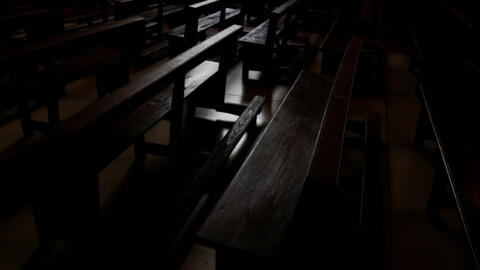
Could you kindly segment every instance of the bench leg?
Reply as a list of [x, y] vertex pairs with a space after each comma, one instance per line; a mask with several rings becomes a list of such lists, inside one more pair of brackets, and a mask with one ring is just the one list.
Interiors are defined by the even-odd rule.
[[135, 160], [136, 163], [140, 164], [144, 162], [146, 158], [145, 140], [145, 136], [143, 135], [138, 138], [137, 138], [134, 146]]
[[33, 136], [34, 130], [30, 112], [27, 99], [24, 100], [23, 99], [18, 109], [22, 128], [25, 137], [29, 137]]
[[248, 65], [246, 59], [246, 58], [245, 56], [242, 64], [242, 79], [244, 82], [249, 80], [249, 72]]

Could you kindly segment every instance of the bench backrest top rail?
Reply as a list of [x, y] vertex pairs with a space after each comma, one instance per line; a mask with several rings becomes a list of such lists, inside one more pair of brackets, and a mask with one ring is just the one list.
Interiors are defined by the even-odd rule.
[[299, 0], [289, 0], [280, 6], [276, 8], [272, 11], [272, 15], [273, 14], [280, 16], [286, 13], [291, 8], [299, 2]]
[[203, 225], [198, 236], [207, 243], [239, 249], [249, 253], [265, 256], [275, 255], [281, 248], [287, 236], [287, 231], [293, 219], [295, 209], [307, 177], [313, 158], [316, 142], [320, 133], [328, 101], [331, 91], [331, 80], [321, 75], [308, 72], [302, 72], [282, 103], [275, 115], [258, 139], [246, 160]]
[[451, 71], [452, 67], [437, 68], [441, 71], [426, 70], [423, 81], [419, 87], [421, 96], [423, 101], [436, 139], [446, 175], [455, 199], [461, 222], [477, 269], [480, 269], [480, 207], [479, 203], [480, 185], [480, 170], [478, 154], [480, 150], [480, 143], [478, 143], [478, 125], [479, 121], [478, 110], [478, 92], [476, 87], [467, 88], [458, 81], [461, 76], [462, 71]]
[[27, 44], [9, 49], [3, 50], [0, 54], [0, 63], [12, 61], [21, 57], [29, 57], [33, 55], [40, 55], [46, 53], [54, 52], [61, 48], [68, 48], [73, 42], [77, 42], [83, 39], [89, 39], [87, 38], [95, 39], [100, 35], [113, 31], [125, 26], [144, 23], [144, 19], [140, 17], [131, 17], [118, 21], [106, 23], [92, 28], [77, 31], [77, 32], [66, 34], [48, 39], [39, 41], [32, 44]]
[[194, 67], [204, 61], [206, 57], [221, 46], [226, 39], [235, 39], [238, 34], [241, 30], [241, 26], [237, 25], [232, 25], [212, 37], [182, 53], [151, 72], [145, 74], [141, 77], [125, 86], [115, 91], [114, 93], [99, 100], [82, 111], [67, 119], [58, 127], [56, 131], [66, 135], [72, 135], [78, 132], [78, 130], [87, 130], [118, 118], [127, 113], [133, 108], [138, 106], [152, 97], [159, 91], [173, 82], [178, 77]]
[[196, 14], [200, 14], [202, 13], [209, 12], [217, 10], [222, 7], [223, 3], [222, 0], [207, 0], [205, 1], [199, 2], [188, 6], [188, 8], [194, 10]]
[[324, 129], [320, 137], [316, 150], [315, 159], [310, 172], [310, 178], [322, 180], [329, 184], [336, 186], [338, 178], [338, 172], [340, 165], [343, 142], [352, 92], [355, 78], [355, 74], [364, 39], [363, 37], [353, 36], [346, 49], [340, 66], [336, 76], [332, 92], [332, 97], [328, 106], [326, 118], [324, 125]]

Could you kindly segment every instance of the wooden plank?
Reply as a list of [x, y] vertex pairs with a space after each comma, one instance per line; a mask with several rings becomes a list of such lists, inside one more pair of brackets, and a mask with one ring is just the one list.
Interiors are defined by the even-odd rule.
[[[204, 17], [203, 17], [198, 20], [198, 25], [197, 32], [202, 32], [209, 28], [213, 27], [219, 24], [220, 22], [220, 18], [221, 12], [219, 11]], [[185, 25], [181, 25], [171, 30], [168, 34], [172, 36], [183, 38], [185, 34]], [[229, 20], [236, 16], [237, 16], [241, 13], [239, 9], [235, 9], [227, 8], [226, 11], [226, 20]]]
[[291, 8], [296, 4], [298, 3], [298, 0], [289, 0], [280, 6], [276, 8], [272, 11], [272, 13], [277, 15], [280, 16], [284, 14]]
[[[93, 158], [95, 163], [94, 167], [99, 171], [103, 169], [129, 146], [133, 143], [135, 139], [142, 135], [149, 130], [169, 113], [171, 109], [172, 101], [173, 87], [169, 87], [162, 91], [155, 96], [112, 127], [108, 129], [102, 134], [98, 134], [98, 139], [91, 143], [92, 150], [96, 153]], [[217, 62], [206, 61], [201, 64], [186, 74], [185, 79], [185, 83], [184, 98], [188, 98], [193, 92], [217, 73], [219, 65]]]
[[57, 128], [57, 132], [67, 135], [73, 135], [79, 130], [92, 128], [99, 125], [102, 125], [129, 112], [133, 108], [138, 106], [156, 94], [161, 89], [170, 84], [177, 75], [190, 69], [201, 63], [206, 56], [213, 50], [216, 50], [226, 39], [235, 37], [241, 30], [241, 26], [233, 25], [214, 36], [184, 52], [157, 69], [145, 74], [133, 82], [117, 90], [112, 94], [96, 102], [80, 112], [65, 120], [61, 126]]
[[106, 23], [98, 26], [53, 38], [36, 42], [33, 44], [26, 44], [16, 47], [10, 48], [0, 51], [0, 64], [4, 65], [9, 63], [17, 61], [17, 58], [28, 58], [37, 55], [46, 55], [50, 53], [58, 53], [59, 50], [73, 46], [74, 43], [86, 38], [90, 38], [94, 40], [100, 38], [100, 35], [105, 35], [110, 32], [115, 31], [123, 27], [144, 24], [143, 18], [137, 17], [132, 17], [119, 21]]
[[269, 26], [269, 21], [271, 20], [266, 20], [266, 21], [262, 23], [240, 39], [239, 42], [242, 44], [254, 44], [262, 46], [266, 45], [267, 34]]
[[336, 186], [338, 181], [338, 175], [343, 147], [343, 142], [350, 102], [355, 76], [358, 61], [364, 40], [362, 37], [354, 36], [350, 41], [345, 52], [344, 56], [335, 80], [332, 92], [332, 97], [329, 103], [323, 130], [318, 142], [315, 157], [309, 177], [312, 179], [316, 179], [327, 183]]
[[175, 200], [174, 207], [171, 213], [176, 217], [166, 222], [167, 225], [161, 231], [173, 232], [171, 230], [176, 230], [184, 224], [189, 215], [195, 207], [197, 203], [208, 188], [215, 184], [222, 167], [224, 167], [231, 154], [242, 137], [246, 132], [249, 126], [255, 125], [256, 116], [260, 113], [265, 102], [265, 97], [255, 96], [248, 106], [238, 118], [232, 127], [217, 145], [205, 164], [196, 175], [193, 181], [190, 182], [183, 195]]
[[199, 232], [199, 237], [207, 242], [217, 245], [230, 247], [255, 254], [268, 256], [277, 253], [286, 239], [289, 226], [293, 219], [295, 209], [304, 185], [312, 161], [316, 143], [320, 132], [327, 104], [331, 90], [331, 81], [326, 77], [314, 73], [302, 72], [282, 103], [275, 115], [256, 142], [248, 157], [215, 207]]

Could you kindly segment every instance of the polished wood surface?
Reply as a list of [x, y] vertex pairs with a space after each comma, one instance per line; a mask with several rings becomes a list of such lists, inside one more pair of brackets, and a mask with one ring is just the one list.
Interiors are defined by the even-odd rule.
[[287, 95], [274, 117], [256, 142], [251, 152], [199, 232], [199, 237], [215, 246], [225, 246], [259, 255], [274, 255], [282, 246], [287, 236], [289, 226], [293, 219], [295, 208], [301, 193], [311, 165], [317, 139], [322, 128], [322, 124], [331, 89], [332, 82], [327, 78], [320, 75], [303, 71]]
[[336, 76], [332, 93], [332, 97], [329, 103], [323, 130], [318, 142], [315, 157], [309, 177], [336, 186], [338, 179], [343, 147], [343, 144], [351, 98], [358, 61], [364, 41], [363, 37], [354, 36], [350, 41], [347, 47], [341, 64]]

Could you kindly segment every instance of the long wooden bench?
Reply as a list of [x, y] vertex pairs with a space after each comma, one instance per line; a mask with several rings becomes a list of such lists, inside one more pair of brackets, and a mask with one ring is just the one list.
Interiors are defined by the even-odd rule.
[[[234, 23], [241, 25], [243, 25], [243, 10], [236, 8], [228, 8], [225, 0], [208, 0], [190, 5], [185, 9], [185, 16], [186, 20], [185, 24], [170, 30], [168, 34], [169, 46], [169, 54], [171, 58], [186, 49], [192, 46], [205, 35], [205, 30], [215, 27], [222, 29]], [[209, 15], [201, 17], [204, 13]]]
[[279, 38], [284, 37], [290, 32], [295, 20], [294, 12], [299, 2], [298, 0], [289, 0], [272, 11], [268, 20], [262, 23], [240, 39], [239, 43], [243, 46], [242, 51], [243, 66], [242, 73], [242, 77], [244, 80], [248, 80], [249, 70], [272, 70], [274, 58], [275, 46]]
[[31, 120], [28, 102], [32, 99], [41, 99], [48, 105], [50, 125], [59, 122], [58, 100], [62, 93], [65, 85], [88, 74], [97, 73], [97, 89], [100, 97], [128, 82], [129, 76], [128, 66], [131, 58], [142, 45], [144, 24], [143, 19], [136, 17], [109, 23], [99, 26], [20, 46], [11, 47], [0, 52], [0, 72], [8, 76], [9, 80], [2, 82], [2, 110], [7, 109], [12, 106], [19, 106], [19, 113], [21, 117], [23, 129], [26, 136], [32, 136], [34, 129], [41, 129], [46, 126]]
[[[436, 1], [429, 7], [422, 7], [425, 15], [413, 17], [410, 21], [410, 32], [414, 46], [412, 51], [416, 57], [415, 62], [417, 68], [418, 78], [417, 90], [422, 106], [415, 136], [413, 143], [418, 147], [423, 146], [424, 139], [432, 139], [437, 143], [440, 165], [437, 170], [425, 211], [427, 215], [435, 226], [447, 225], [437, 210], [446, 206], [456, 208], [462, 228], [466, 237], [466, 242], [471, 250], [473, 265], [480, 270], [480, 256], [479, 249], [480, 233], [477, 228], [480, 223], [480, 212], [477, 201], [478, 193], [478, 165], [477, 158], [479, 147], [476, 141], [476, 125], [478, 121], [477, 106], [477, 83], [479, 60], [477, 51], [478, 43], [476, 23], [462, 12], [449, 1]], [[445, 192], [448, 186], [451, 194], [446, 196]], [[449, 202], [445, 204], [445, 196]]]
[[[2, 155], [2, 168], [18, 172], [20, 167], [31, 166], [32, 170], [20, 171], [20, 179], [30, 179], [30, 173], [37, 175], [41, 183], [27, 183], [36, 187], [37, 192], [33, 203], [38, 233], [43, 246], [49, 247], [55, 239], [75, 240], [80, 241], [97, 237], [99, 228], [98, 173], [129, 146], [142, 140], [144, 134], [156, 123], [168, 116], [171, 122], [170, 135], [171, 141], [176, 147], [176, 151], [170, 151], [176, 157], [181, 157], [181, 144], [183, 104], [184, 98], [199, 95], [209, 96], [211, 108], [222, 107], [218, 100], [218, 95], [224, 93], [225, 89], [218, 89], [222, 84], [209, 82], [225, 79], [224, 74], [226, 66], [223, 60], [210, 76], [206, 76], [198, 71], [213, 63], [205, 60], [212, 55], [229, 53], [225, 48], [235, 49], [236, 40], [241, 30], [240, 26], [234, 25], [187, 51], [156, 69], [103, 98], [61, 123], [49, 134], [42, 137], [34, 137], [11, 147]], [[208, 166], [216, 168], [226, 160], [245, 130], [254, 120], [264, 102], [264, 98], [257, 97], [245, 112], [245, 106], [238, 106], [239, 121], [219, 147], [218, 154]], [[160, 91], [174, 81], [174, 87]], [[195, 77], [200, 74], [200, 79], [186, 78], [190, 76]]]
[[[244, 269], [248, 267], [258, 268], [275, 266], [284, 267], [285, 259], [282, 255], [288, 246], [289, 235], [296, 212], [297, 205], [302, 194], [306, 182], [315, 182], [317, 188], [328, 182], [334, 188], [339, 165], [338, 161], [341, 156], [341, 147], [348, 109], [355, 68], [363, 42], [362, 38], [354, 37], [347, 50], [341, 67], [334, 83], [328, 77], [306, 72], [302, 72], [273, 118], [259, 138], [246, 160], [199, 231], [198, 236], [202, 242], [217, 249], [217, 267], [228, 269]], [[323, 153], [330, 153], [328, 160]], [[329, 149], [340, 151], [335, 153]], [[320, 190], [317, 192], [329, 194]]]

